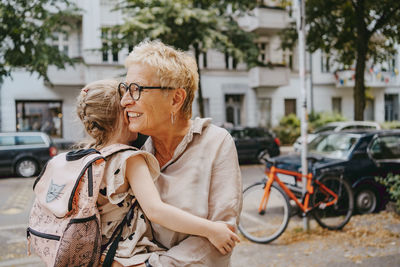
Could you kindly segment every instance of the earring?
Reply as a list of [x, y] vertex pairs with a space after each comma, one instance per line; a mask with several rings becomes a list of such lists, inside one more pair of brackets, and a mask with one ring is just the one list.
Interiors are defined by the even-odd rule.
[[175, 120], [175, 116], [173, 112], [171, 112], [171, 122], [173, 126]]

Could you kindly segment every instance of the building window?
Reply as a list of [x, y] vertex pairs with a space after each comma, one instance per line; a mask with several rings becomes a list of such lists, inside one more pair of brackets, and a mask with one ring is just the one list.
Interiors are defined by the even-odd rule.
[[236, 59], [227, 52], [225, 52], [225, 63], [226, 69], [236, 69], [237, 67], [237, 63], [238, 65], [237, 59]]
[[68, 36], [68, 35], [69, 34], [56, 32], [56, 33], [53, 34], [52, 39], [52, 46], [56, 48], [63, 53], [68, 56], [69, 51]]
[[259, 51], [259, 55], [258, 60], [263, 63], [267, 64], [270, 60], [270, 58], [268, 52], [269, 48], [269, 44], [266, 42], [260, 42], [256, 45], [258, 45]]
[[119, 53], [120, 47], [117, 41], [116, 40], [118, 33], [107, 28], [103, 28], [102, 31], [101, 37], [102, 41], [102, 61], [105, 62], [113, 62], [115, 63], [119, 61]]
[[332, 112], [340, 114], [342, 113], [342, 101], [341, 97], [332, 97]]
[[324, 73], [329, 73], [330, 71], [330, 58], [329, 54], [323, 53], [321, 55], [321, 72]]
[[398, 94], [385, 94], [384, 98], [385, 114], [385, 121], [394, 121], [399, 119], [399, 98]]
[[291, 114], [297, 115], [295, 114], [297, 114], [296, 109], [296, 99], [286, 99], [284, 100], [285, 112], [285, 116], [287, 116]]
[[203, 52], [203, 68], [207, 68], [207, 62], [208, 64], [207, 59], [207, 52]]
[[16, 119], [17, 123], [16, 128], [17, 131], [41, 131], [46, 133], [50, 135], [51, 137], [62, 138], [62, 101], [16, 101]]
[[234, 125], [241, 125], [242, 123], [242, 116], [243, 102], [244, 96], [242, 95], [225, 95], [225, 106], [226, 118], [226, 122], [231, 123]]

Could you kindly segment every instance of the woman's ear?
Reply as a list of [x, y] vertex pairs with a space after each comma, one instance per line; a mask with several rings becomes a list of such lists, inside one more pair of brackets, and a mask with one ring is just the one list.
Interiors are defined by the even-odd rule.
[[179, 110], [180, 110], [185, 100], [187, 95], [186, 91], [182, 88], [178, 88], [173, 91], [172, 106], [176, 114]]

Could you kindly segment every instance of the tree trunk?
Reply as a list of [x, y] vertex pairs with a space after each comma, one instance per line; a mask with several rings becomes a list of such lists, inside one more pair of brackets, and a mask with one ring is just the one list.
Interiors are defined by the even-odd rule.
[[357, 49], [357, 56], [355, 76], [355, 85], [353, 95], [354, 93], [354, 119], [357, 120], [363, 120], [364, 118], [364, 111], [366, 103], [365, 85], [364, 82], [365, 68], [366, 62], [365, 64], [366, 58], [366, 49], [358, 48]]
[[357, 31], [356, 47], [357, 49], [356, 61], [355, 80], [354, 93], [353, 91], [354, 99], [354, 120], [364, 120], [364, 111], [366, 103], [365, 84], [364, 85], [365, 77], [364, 78], [365, 72], [366, 58], [368, 50], [368, 42], [369, 40], [368, 31], [366, 27], [364, 19], [365, 11], [364, 1], [362, 0], [357, 2], [357, 7], [355, 11], [357, 23], [356, 31]]
[[198, 68], [199, 81], [198, 88], [198, 108], [200, 116], [200, 117], [204, 117], [204, 107], [201, 83], [201, 73], [199, 63], [200, 50], [199, 49], [198, 44], [195, 44], [194, 47], [195, 51], [195, 55], [196, 61]]

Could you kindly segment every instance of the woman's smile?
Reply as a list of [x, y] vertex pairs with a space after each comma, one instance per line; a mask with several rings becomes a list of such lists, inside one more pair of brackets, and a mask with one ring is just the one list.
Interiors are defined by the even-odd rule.
[[129, 119], [132, 118], [137, 118], [143, 115], [143, 113], [131, 112], [127, 112], [127, 115]]

